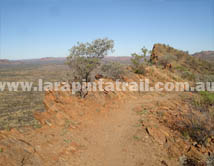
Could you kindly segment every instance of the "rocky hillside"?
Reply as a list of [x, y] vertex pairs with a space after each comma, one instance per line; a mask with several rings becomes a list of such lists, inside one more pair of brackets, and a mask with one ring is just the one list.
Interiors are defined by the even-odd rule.
[[176, 72], [176, 75], [180, 75], [182, 78], [187, 79], [191, 81], [201, 80], [205, 80], [206, 79], [210, 81], [214, 80], [213, 76], [214, 74], [214, 64], [211, 62], [206, 61], [197, 57], [189, 55], [188, 52], [185, 52], [181, 50], [179, 50], [164, 44], [155, 44], [153, 48], [152, 53], [150, 60], [151, 62], [164, 68], [171, 66], [172, 70]]

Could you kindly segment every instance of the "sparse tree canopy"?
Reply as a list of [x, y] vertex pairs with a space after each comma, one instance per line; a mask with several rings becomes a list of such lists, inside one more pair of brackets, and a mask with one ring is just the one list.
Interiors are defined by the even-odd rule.
[[146, 48], [144, 46], [141, 50], [143, 54], [144, 57], [146, 57], [148, 52], [150, 51]]
[[93, 58], [104, 58], [104, 56], [107, 56], [108, 52], [113, 50], [114, 45], [114, 41], [112, 40], [107, 39], [109, 38], [106, 38], [102, 39], [97, 39], [93, 41], [90, 43], [77, 43], [77, 46], [73, 46], [70, 50], [70, 56], [68, 58], [78, 57]]
[[97, 67], [100, 63], [100, 60], [106, 56], [107, 56], [110, 51], [113, 51], [114, 43], [114, 41], [106, 38], [102, 39], [97, 39], [95, 40], [90, 43], [77, 43], [77, 46], [73, 46], [70, 50], [70, 54], [67, 58], [67, 62], [69, 66], [71, 69], [72, 74], [72, 78], [70, 79], [77, 81], [82, 82], [83, 78], [86, 82], [90, 81], [90, 75], [93, 70], [97, 68]]
[[[77, 46], [73, 46], [70, 50], [70, 54], [67, 58], [67, 63], [69, 66], [71, 70], [70, 71], [70, 77], [71, 81], [75, 81], [80, 83], [85, 82], [89, 82], [92, 78], [92, 74], [95, 69], [100, 65], [100, 60], [106, 56], [107, 56], [110, 51], [113, 51], [114, 43], [114, 41], [106, 38], [102, 39], [97, 39], [93, 41], [90, 43], [77, 43]], [[79, 92], [79, 93], [81, 97], [85, 97], [87, 93], [86, 89], [81, 88]]]

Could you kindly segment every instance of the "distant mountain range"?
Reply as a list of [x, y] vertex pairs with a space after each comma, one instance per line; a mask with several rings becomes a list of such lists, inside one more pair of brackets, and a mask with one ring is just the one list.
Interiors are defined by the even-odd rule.
[[[30, 64], [39, 63], [43, 64], [50, 63], [64, 63], [66, 61], [66, 57], [43, 57], [45, 58], [36, 59], [32, 59], [16, 60], [0, 59], [0, 65], [3, 64], [7, 65], [14, 64]], [[126, 56], [116, 57], [110, 56], [105, 58], [104, 57], [104, 61], [110, 61], [119, 62], [125, 64], [131, 63], [130, 62], [131, 57]]]
[[199, 52], [192, 55], [194, 56], [207, 61], [214, 61], [214, 51], [203, 51]]
[[[3, 64], [9, 65], [12, 64], [23, 64], [40, 63], [45, 63], [43, 64], [50, 63], [64, 63], [66, 61], [66, 57], [43, 57], [45, 58], [36, 59], [32, 59], [16, 60], [0, 59], [0, 65]], [[192, 54], [192, 56], [197, 57], [204, 60], [209, 61], [214, 61], [214, 51], [202, 51], [200, 52], [199, 52]], [[131, 56], [110, 56], [105, 58], [104, 57], [104, 61], [110, 61], [119, 62], [125, 64], [129, 64], [131, 59]]]
[[16, 60], [0, 59], [0, 60], [0, 64], [7, 64], [5, 65], [14, 64], [20, 64], [24, 62]]
[[66, 59], [65, 57], [44, 57], [46, 58], [34, 59], [30, 59], [16, 60], [0, 59], [0, 65], [10, 65], [17, 64], [15, 65], [20, 64], [29, 64], [40, 63], [38, 64], [42, 63], [40, 64], [52, 63], [56, 62], [56, 63], [60, 62], [58, 63], [64, 63]]

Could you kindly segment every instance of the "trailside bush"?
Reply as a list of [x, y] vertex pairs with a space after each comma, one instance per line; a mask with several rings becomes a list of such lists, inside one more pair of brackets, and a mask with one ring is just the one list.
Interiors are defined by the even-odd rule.
[[114, 79], [112, 80], [122, 79], [122, 77], [124, 74], [124, 70], [123, 66], [119, 63], [115, 62], [110, 62], [106, 64], [104, 64], [102, 65], [100, 71], [101, 69], [101, 75], [105, 76], [103, 77]]
[[90, 75], [94, 69], [96, 69], [100, 64], [100, 60], [104, 58], [108, 53], [108, 52], [113, 50], [114, 44], [113, 40], [109, 40], [106, 38], [102, 39], [99, 39], [95, 40], [90, 43], [77, 43], [77, 46], [73, 46], [70, 50], [70, 54], [67, 58], [67, 63], [69, 66], [71, 70], [70, 70], [72, 74], [72, 78], [70, 79], [81, 82], [83, 79], [87, 82], [90, 81]]
[[195, 81], [196, 77], [195, 74], [189, 71], [184, 71], [182, 72], [181, 73], [181, 77], [188, 80], [193, 81]]
[[182, 135], [186, 138], [191, 138], [194, 142], [195, 140], [198, 144], [205, 145], [206, 145], [208, 138], [213, 137], [214, 123], [214, 117], [209, 113], [203, 113], [202, 115], [198, 115], [194, 113], [190, 113], [188, 114], [183, 116], [183, 120], [182, 121], [178, 121], [174, 123], [173, 128], [175, 130], [177, 130], [182, 133]]
[[161, 65], [166, 66], [167, 64], [171, 64], [172, 62], [177, 60], [177, 57], [173, 55], [167, 54], [168, 55], [161, 56], [158, 61], [158, 64]]
[[202, 104], [207, 105], [205, 106], [210, 106], [214, 105], [214, 93], [209, 92], [205, 91], [201, 91], [203, 92], [200, 92], [201, 99], [200, 99]]
[[[113, 51], [114, 43], [114, 41], [106, 38], [102, 39], [99, 39], [95, 40], [90, 43], [77, 43], [77, 46], [73, 46], [70, 50], [70, 54], [67, 58], [67, 63], [70, 68], [70, 80], [82, 83], [83, 81], [88, 83], [91, 79], [91, 72], [92, 74], [95, 69], [97, 69], [100, 64], [101, 59], [102, 59], [107, 55], [109, 51]], [[82, 89], [80, 91], [80, 95], [81, 97], [85, 96], [85, 91], [84, 93]]]
[[141, 74], [145, 75], [146, 73], [146, 71], [145, 64], [140, 64], [140, 65], [134, 68], [133, 69], [136, 74]]
[[146, 69], [145, 69], [147, 62], [147, 61], [146, 57], [148, 53], [151, 53], [151, 51], [147, 51], [149, 50], [144, 47], [141, 49], [142, 53], [140, 54], [134, 53], [130, 56], [132, 56], [131, 62], [132, 62], [131, 68], [132, 67], [133, 72], [137, 74], [146, 74]]

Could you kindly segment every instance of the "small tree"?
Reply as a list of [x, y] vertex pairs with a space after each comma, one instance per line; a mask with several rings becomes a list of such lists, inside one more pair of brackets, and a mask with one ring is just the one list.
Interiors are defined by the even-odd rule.
[[131, 63], [132, 61], [132, 68], [135, 73], [140, 74], [145, 74], [145, 65], [147, 61], [146, 57], [149, 52], [150, 54], [150, 51], [144, 47], [141, 49], [142, 53], [140, 54], [134, 53], [130, 56], [132, 56]]
[[113, 51], [114, 43], [114, 41], [107, 38], [103, 38], [105, 39], [97, 39], [93, 41], [90, 43], [77, 43], [77, 46], [73, 46], [70, 50], [70, 54], [67, 58], [67, 64], [69, 65], [71, 73], [71, 79], [72, 81], [76, 81], [82, 83], [83, 81], [88, 83], [91, 79], [91, 75], [92, 71], [96, 69], [100, 64], [100, 60], [106, 56], [110, 52], [108, 51]]
[[143, 54], [142, 54], [144, 61], [147, 61], [146, 57], [149, 52], [150, 54], [150, 51], [144, 47], [141, 49], [141, 50]]

